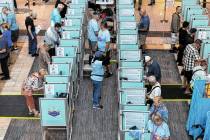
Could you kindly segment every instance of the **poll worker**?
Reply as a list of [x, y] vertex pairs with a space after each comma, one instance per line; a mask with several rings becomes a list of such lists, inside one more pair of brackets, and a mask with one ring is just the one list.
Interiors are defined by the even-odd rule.
[[93, 108], [96, 109], [102, 109], [103, 107], [104, 106], [100, 105], [100, 101], [101, 93], [102, 83], [104, 76], [104, 67], [103, 56], [103, 52], [99, 51], [98, 50], [95, 54], [95, 55], [92, 61], [91, 68], [92, 66], [91, 78], [93, 85]]
[[103, 52], [105, 57], [104, 59], [106, 59], [103, 61], [106, 61], [105, 68], [106, 66], [106, 73], [105, 77], [107, 78], [113, 75], [110, 69], [112, 68], [110, 68], [111, 64], [110, 66], [111, 54], [110, 41], [111, 35], [110, 37], [110, 33], [108, 29], [107, 30], [108, 26], [106, 21], [102, 21], [100, 27], [100, 29], [98, 35], [98, 40], [97, 42], [98, 46], [97, 50]]
[[49, 47], [49, 53], [50, 57], [55, 56], [55, 50], [56, 46], [60, 45], [59, 44], [60, 36], [61, 24], [59, 23], [54, 23], [56, 24], [52, 27], [49, 27], [45, 33], [44, 39], [44, 43]]
[[170, 132], [169, 128], [167, 124], [162, 118], [161, 114], [159, 114], [158, 112], [152, 115], [152, 119], [148, 121], [147, 127], [150, 132], [151, 132], [152, 136], [152, 140], [169, 140], [170, 138]]
[[34, 92], [38, 92], [38, 91], [43, 93], [44, 91], [44, 86], [43, 81], [44, 83], [44, 77], [47, 73], [48, 72], [44, 69], [40, 69], [39, 72], [35, 72], [33, 73], [28, 77], [24, 80], [21, 91], [23, 93], [21, 94], [25, 96], [27, 106], [29, 111], [29, 115], [34, 115], [35, 117], [39, 117], [39, 112], [36, 110], [33, 96]]
[[153, 99], [154, 102], [149, 111], [150, 111], [150, 116], [151, 118], [153, 114], [157, 113], [157, 112], [161, 114], [162, 118], [165, 122], [168, 122], [168, 110], [164, 103], [162, 103], [162, 97], [161, 96], [158, 96], [154, 97], [154, 101]]
[[189, 94], [191, 93], [190, 88], [190, 83], [193, 73], [193, 69], [195, 65], [195, 60], [199, 60], [200, 59], [199, 50], [201, 46], [202, 42], [200, 39], [197, 39], [195, 42], [195, 43], [187, 45], [185, 50], [184, 51], [183, 63], [184, 77], [187, 81], [187, 83], [188, 84], [184, 85], [186, 89], [185, 92], [185, 94]]
[[98, 22], [99, 18], [98, 15], [95, 11], [92, 16], [91, 20], [89, 20], [88, 25], [88, 37], [89, 47], [91, 50], [89, 61], [90, 64], [92, 57], [95, 52], [97, 48], [97, 39], [99, 30], [99, 26], [97, 20]]
[[34, 21], [37, 17], [37, 14], [36, 13], [32, 11], [33, 12], [30, 12], [28, 17], [26, 17], [25, 22], [25, 24], [27, 31], [29, 46], [29, 55], [30, 53], [32, 57], [38, 56], [37, 55], [37, 38], [36, 31], [34, 23]]
[[11, 32], [11, 38], [13, 43], [13, 47], [12, 50], [16, 50], [18, 49], [17, 46], [17, 42], [19, 35], [19, 26], [18, 26], [16, 21], [16, 17], [15, 13], [14, 13], [7, 8], [8, 7], [4, 7], [2, 8], [2, 12], [6, 17], [4, 23], [10, 24], [9, 25]]
[[153, 105], [154, 99], [156, 96], [161, 96], [161, 87], [160, 83], [156, 80], [156, 77], [152, 75], [153, 76], [149, 76], [147, 79], [149, 83], [149, 85], [153, 86], [152, 87], [150, 91], [148, 92], [146, 96], [147, 100], [147, 105], [148, 103], [151, 107], [152, 103]]
[[160, 66], [156, 60], [152, 59], [153, 58], [149, 56], [145, 56], [145, 61], [147, 74], [145, 75], [148, 77], [154, 75], [155, 76], [157, 81], [161, 82], [161, 71]]
[[56, 8], [54, 8], [51, 14], [50, 21], [51, 19], [51, 26], [54, 27], [55, 23], [59, 23], [62, 24], [62, 19], [61, 21], [62, 18], [60, 12], [63, 10], [64, 6], [64, 5], [60, 3], [61, 4], [58, 4]]
[[178, 40], [179, 28], [180, 30], [181, 19], [180, 15], [181, 11], [181, 7], [179, 6], [176, 7], [176, 12], [172, 14], [171, 27], [171, 38], [172, 42], [171, 43], [171, 47], [172, 51], [170, 52], [176, 52], [177, 49], [176, 46], [175, 46]]

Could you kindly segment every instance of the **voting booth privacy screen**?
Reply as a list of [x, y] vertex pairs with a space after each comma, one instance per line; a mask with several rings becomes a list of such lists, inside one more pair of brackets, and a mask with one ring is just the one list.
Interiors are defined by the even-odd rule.
[[41, 125], [44, 126], [67, 126], [68, 116], [68, 112], [66, 99], [51, 99], [41, 98], [40, 101], [40, 112], [42, 117], [41, 118]]

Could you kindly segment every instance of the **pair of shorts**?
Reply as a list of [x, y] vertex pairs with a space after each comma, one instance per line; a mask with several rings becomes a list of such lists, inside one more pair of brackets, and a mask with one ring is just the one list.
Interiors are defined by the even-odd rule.
[[92, 41], [88, 39], [90, 49], [93, 51], [96, 51], [97, 47], [96, 44], [97, 46], [97, 41]]
[[188, 71], [184, 70], [183, 73], [184, 71], [184, 76], [187, 80], [188, 84], [189, 84], [191, 80], [193, 75], [193, 71], [191, 70], [192, 71]]
[[19, 29], [15, 30], [12, 30], [11, 33], [11, 38], [12, 42], [17, 42], [19, 35]]

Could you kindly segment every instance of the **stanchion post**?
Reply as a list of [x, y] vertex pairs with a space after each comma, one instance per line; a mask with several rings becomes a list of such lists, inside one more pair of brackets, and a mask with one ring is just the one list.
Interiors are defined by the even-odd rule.
[[164, 5], [164, 16], [162, 20], [159, 22], [163, 23], [167, 23], [169, 21], [167, 20], [166, 19], [166, 4], [167, 0], [165, 0]]

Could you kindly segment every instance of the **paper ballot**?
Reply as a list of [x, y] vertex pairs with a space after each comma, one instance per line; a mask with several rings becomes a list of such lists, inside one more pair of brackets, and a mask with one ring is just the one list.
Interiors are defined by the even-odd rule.
[[45, 84], [45, 95], [48, 97], [53, 97], [54, 95], [55, 89], [53, 84]]
[[202, 39], [207, 39], [207, 32], [205, 31], [199, 31], [198, 34], [198, 39], [204, 40]]
[[145, 128], [146, 120], [145, 121], [145, 116], [146, 114], [142, 112], [124, 112], [125, 120], [125, 129], [128, 130], [132, 127], [135, 126], [140, 129]]
[[40, 32], [41, 28], [41, 26], [39, 25], [35, 27], [35, 31], [36, 35]]
[[57, 47], [56, 50], [56, 55], [62, 57], [64, 56], [64, 48], [62, 47]]
[[58, 75], [59, 74], [58, 69], [58, 65], [56, 64], [50, 64], [49, 66], [49, 70], [50, 74], [54, 75]]

